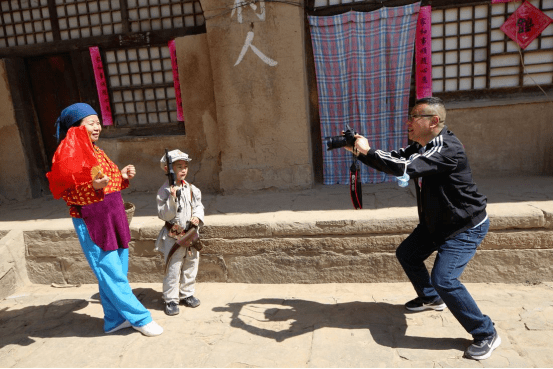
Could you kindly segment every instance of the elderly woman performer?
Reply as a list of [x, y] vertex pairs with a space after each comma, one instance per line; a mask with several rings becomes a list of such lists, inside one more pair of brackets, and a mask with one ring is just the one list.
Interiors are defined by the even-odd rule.
[[62, 197], [70, 208], [70, 214], [84, 254], [98, 281], [101, 301], [104, 312], [104, 331], [109, 334], [124, 328], [132, 327], [147, 336], [157, 336], [163, 332], [163, 328], [153, 321], [150, 313], [138, 300], [134, 295], [127, 279], [128, 265], [128, 244], [130, 240], [130, 231], [120, 191], [129, 186], [129, 180], [135, 176], [135, 169], [133, 165], [128, 165], [120, 170], [96, 144], [102, 129], [97, 113], [89, 104], [77, 103], [64, 109], [56, 123], [56, 137], [59, 144], [53, 159], [52, 170], [47, 175], [54, 198]]

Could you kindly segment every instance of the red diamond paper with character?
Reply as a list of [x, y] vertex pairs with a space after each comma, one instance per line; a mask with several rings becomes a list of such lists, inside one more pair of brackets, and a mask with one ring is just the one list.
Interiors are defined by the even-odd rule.
[[518, 43], [522, 49], [525, 49], [535, 38], [539, 36], [548, 25], [553, 22], [553, 20], [541, 11], [526, 1], [507, 19], [500, 29], [514, 41]]

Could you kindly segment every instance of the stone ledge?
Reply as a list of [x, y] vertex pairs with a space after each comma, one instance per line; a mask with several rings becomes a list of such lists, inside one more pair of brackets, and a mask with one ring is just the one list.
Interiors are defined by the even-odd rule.
[[269, 237], [272, 235], [270, 223], [253, 223], [253, 224], [231, 225], [233, 226], [221, 225], [212, 226], [208, 225], [203, 227], [201, 231], [203, 237], [208, 238], [239, 238], [246, 237], [250, 238]]
[[[328, 251], [324, 253], [293, 255], [279, 251], [264, 254], [250, 255], [231, 255], [203, 254], [201, 258], [198, 277], [198, 282], [257, 283], [360, 283], [407, 282], [406, 277], [393, 252], [355, 253], [339, 253]], [[463, 282], [485, 283], [517, 283], [549, 281], [553, 280], [553, 249], [538, 249], [534, 250], [479, 250], [468, 265], [462, 277]], [[59, 283], [97, 283], [84, 258], [63, 258], [57, 259], [28, 260], [28, 267], [32, 283], [42, 284]], [[161, 283], [163, 279], [163, 261], [160, 256], [155, 258], [132, 257], [130, 261], [129, 280], [134, 283]], [[427, 265], [430, 269], [434, 260], [434, 255], [427, 260]]]
[[489, 232], [479, 248], [485, 250], [526, 249], [553, 249], [553, 231], [544, 229], [545, 230], [530, 230], [516, 231], [512, 230], [495, 232], [496, 231]]
[[18, 285], [17, 281], [16, 276], [15, 268], [11, 268], [5, 273], [0, 273], [0, 300], [2, 300], [16, 292]]
[[[238, 215], [231, 220], [227, 218], [216, 218], [214, 222], [202, 227], [202, 239], [230, 239], [253, 238], [318, 236], [346, 235], [364, 235], [410, 233], [418, 223], [416, 208], [397, 208], [383, 210], [319, 212], [284, 212], [266, 215], [259, 214], [255, 222], [251, 222], [252, 214], [248, 216], [247, 220]], [[553, 203], [546, 202], [542, 204], [491, 204], [487, 207], [490, 220], [490, 230], [528, 229], [553, 228]], [[158, 220], [143, 222], [138, 226], [133, 227], [133, 239], [155, 240], [163, 224]]]
[[25, 251], [24, 237], [22, 231], [15, 231], [6, 232], [0, 240], [0, 300], [10, 295], [18, 288], [30, 282], [29, 281], [26, 270]]
[[368, 235], [364, 237], [357, 237], [344, 235], [341, 237], [322, 237], [312, 238], [308, 237], [288, 238], [236, 239], [206, 239], [202, 241], [204, 248], [201, 252], [206, 253], [220, 255], [256, 255], [277, 252], [281, 252], [297, 256], [328, 252], [329, 251], [340, 253], [354, 253], [395, 252], [395, 248], [407, 237], [407, 233], [400, 235]]
[[547, 202], [532, 202], [528, 203], [529, 206], [534, 207], [539, 210], [543, 212], [545, 221], [545, 225], [544, 227], [549, 229], [553, 228], [553, 202], [549, 201], [545, 201]]
[[[364, 283], [397, 282], [406, 282], [407, 278], [395, 257], [395, 253], [378, 253], [355, 255], [340, 254], [331, 252], [315, 256], [303, 255], [295, 257], [282, 252], [261, 255], [247, 256], [240, 255], [232, 256], [223, 256], [224, 267], [215, 272], [216, 266], [211, 262], [208, 268], [209, 275], [203, 274], [203, 263], [201, 263], [198, 280], [203, 281], [216, 272], [220, 277], [227, 276], [225, 282], [240, 283]], [[486, 282], [517, 283], [547, 281], [553, 280], [553, 249], [544, 250], [480, 250], [468, 265], [461, 279], [465, 282]], [[434, 261], [434, 255], [426, 261], [429, 271]]]
[[492, 204], [488, 205], [487, 209], [490, 219], [490, 229], [493, 230], [517, 229], [526, 228], [546, 228], [546, 223], [545, 214], [543, 210], [529, 204], [503, 204]]
[[82, 250], [77, 236], [74, 230], [39, 230], [37, 231], [24, 231], [25, 244], [27, 257], [33, 257], [37, 258], [42, 257], [55, 257], [61, 255], [82, 255]]
[[[205, 282], [261, 283], [304, 283], [405, 281], [405, 276], [395, 257], [395, 249], [409, 233], [389, 234], [287, 237], [243, 238], [220, 238], [204, 239], [198, 280]], [[514, 283], [530, 280], [546, 281], [553, 279], [553, 230], [519, 230], [489, 232], [463, 277], [473, 282], [489, 281]], [[79, 254], [70, 253], [32, 252], [27, 257], [27, 269], [32, 283], [93, 283], [94, 277], [79, 250]], [[163, 278], [163, 259], [161, 254], [153, 251], [154, 240], [133, 240], [130, 245], [129, 281], [133, 282], [160, 282]], [[75, 249], [80, 248], [76, 239], [73, 245]], [[493, 275], [486, 275], [492, 271]]]
[[[359, 211], [349, 210], [301, 212], [284, 211], [275, 213], [210, 216], [202, 232], [203, 248], [198, 280], [209, 282], [279, 283], [359, 282], [405, 281], [404, 273], [395, 258], [395, 250], [418, 223], [415, 207]], [[517, 282], [537, 279], [551, 281], [553, 260], [553, 202], [532, 202], [534, 203], [491, 204], [488, 208], [491, 224], [490, 231], [467, 270], [473, 270], [464, 277], [476, 282], [487, 281], [486, 271], [495, 270], [494, 280], [501, 282]], [[34, 283], [94, 283], [95, 279], [83, 257], [80, 245], [73, 229], [54, 229], [51, 225], [46, 229], [31, 231], [19, 231], [25, 246], [26, 266], [30, 280]], [[154, 251], [154, 242], [164, 222], [152, 217], [133, 219], [131, 231], [129, 279], [134, 282], [162, 282], [163, 259], [160, 253]], [[528, 260], [532, 257], [540, 258], [532, 267]], [[477, 260], [486, 260], [489, 265]]]

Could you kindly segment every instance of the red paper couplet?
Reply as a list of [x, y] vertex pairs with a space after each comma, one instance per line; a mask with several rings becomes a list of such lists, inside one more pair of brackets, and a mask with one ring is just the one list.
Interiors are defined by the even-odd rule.
[[169, 52], [170, 50], [172, 68], [174, 84], [176, 101], [177, 109], [177, 117], [178, 121], [184, 121], [183, 114], [182, 101], [178, 69], [177, 59], [176, 52], [175, 42], [176, 41], [172, 40], [168, 42]]
[[99, 100], [101, 111], [102, 119], [102, 123], [104, 126], [113, 125], [112, 114], [110, 104], [109, 94], [107, 85], [102, 61], [98, 47], [89, 47], [89, 51], [91, 56], [96, 84]]
[[501, 30], [524, 49], [550, 24], [553, 20], [531, 4], [525, 1], [507, 20], [500, 28]]
[[432, 47], [431, 42], [431, 6], [425, 6], [420, 8], [417, 24], [416, 37], [416, 98], [418, 99], [432, 96], [432, 66], [431, 51]]

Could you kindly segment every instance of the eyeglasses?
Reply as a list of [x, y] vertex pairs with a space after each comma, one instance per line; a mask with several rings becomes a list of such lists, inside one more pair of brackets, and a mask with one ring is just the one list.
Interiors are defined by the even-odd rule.
[[417, 118], [424, 117], [433, 117], [437, 115], [435, 114], [430, 115], [428, 114], [424, 115], [414, 114], [409, 114], [408, 117], [408, 121], [412, 121]]

